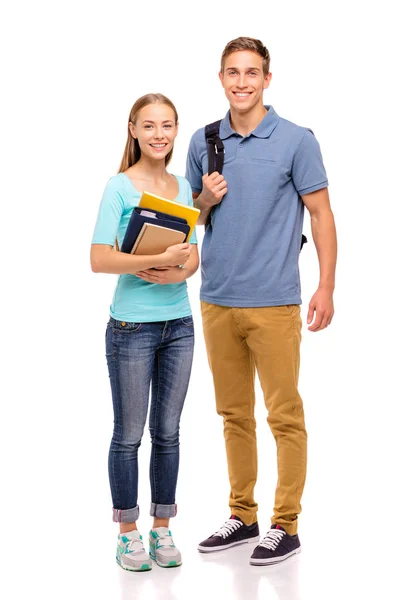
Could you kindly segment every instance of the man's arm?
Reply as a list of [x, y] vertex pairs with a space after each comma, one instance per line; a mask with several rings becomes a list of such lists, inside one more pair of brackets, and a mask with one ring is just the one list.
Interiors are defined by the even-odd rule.
[[197, 225], [205, 225], [207, 222], [211, 211], [211, 207], [206, 207], [202, 202], [200, 196], [202, 194], [196, 193], [198, 192], [193, 192], [192, 195], [193, 199], [193, 203], [196, 208], [200, 209], [200, 214], [197, 223]]
[[310, 301], [307, 318], [308, 330], [313, 331], [319, 331], [327, 327], [330, 323], [334, 315], [333, 294], [335, 283], [335, 274], [337, 254], [337, 242], [334, 218], [330, 205], [328, 189], [324, 188], [301, 197], [311, 216], [311, 226], [313, 239], [316, 247], [319, 262], [320, 276], [318, 289]]
[[207, 223], [211, 210], [215, 205], [219, 204], [226, 193], [228, 191], [226, 182], [223, 176], [217, 172], [215, 172], [210, 175], [206, 174], [202, 177], [203, 187], [201, 194], [193, 192], [193, 198], [194, 206], [201, 210], [197, 223], [199, 225], [204, 225]]

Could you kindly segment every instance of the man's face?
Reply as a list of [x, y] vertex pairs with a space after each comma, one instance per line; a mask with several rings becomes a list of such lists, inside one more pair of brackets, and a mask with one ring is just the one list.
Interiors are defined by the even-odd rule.
[[261, 56], [256, 53], [249, 51], [238, 51], [229, 55], [226, 59], [223, 72], [219, 74], [220, 79], [231, 108], [238, 112], [246, 113], [252, 110], [255, 106], [263, 104], [263, 90], [268, 87], [271, 79], [271, 72], [264, 76], [263, 71], [263, 60]]

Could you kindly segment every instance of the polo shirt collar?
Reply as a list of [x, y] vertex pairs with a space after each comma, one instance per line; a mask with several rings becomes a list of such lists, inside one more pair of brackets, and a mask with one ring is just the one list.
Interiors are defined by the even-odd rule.
[[[271, 105], [266, 105], [267, 113], [257, 127], [249, 134], [259, 138], [268, 138], [272, 134], [278, 123], [280, 118]], [[238, 133], [232, 129], [230, 122], [230, 112], [229, 110], [221, 122], [220, 129], [220, 136], [222, 140]]]

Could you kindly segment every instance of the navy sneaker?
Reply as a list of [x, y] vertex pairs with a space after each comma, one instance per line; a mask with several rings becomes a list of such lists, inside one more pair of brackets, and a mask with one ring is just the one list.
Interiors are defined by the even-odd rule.
[[259, 540], [259, 528], [257, 522], [247, 527], [238, 516], [232, 515], [230, 518], [220, 529], [198, 545], [198, 550], [201, 552], [212, 552], [232, 547], [240, 544], [258, 542]]
[[250, 565], [272, 565], [283, 561], [292, 556], [301, 552], [301, 547], [298, 535], [289, 535], [282, 526], [273, 524], [268, 532], [261, 542], [255, 549], [250, 558]]

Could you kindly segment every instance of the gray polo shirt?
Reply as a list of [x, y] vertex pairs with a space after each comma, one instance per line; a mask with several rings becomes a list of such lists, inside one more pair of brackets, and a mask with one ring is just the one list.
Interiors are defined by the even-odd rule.
[[[203, 301], [214, 304], [233, 307], [256, 307], [301, 304], [300, 281], [298, 263], [303, 223], [304, 205], [300, 196], [327, 187], [328, 183], [318, 142], [310, 130], [279, 117], [271, 106], [266, 106], [268, 113], [253, 132], [243, 137], [231, 128], [228, 111], [220, 126], [220, 135], [225, 147], [225, 154], [223, 174], [227, 182], [228, 191], [221, 203], [212, 210], [210, 223], [207, 227], [203, 238], [201, 264], [202, 280], [200, 296]], [[191, 138], [187, 160], [186, 176], [195, 192], [202, 192], [202, 175], [207, 172], [207, 155], [204, 128], [200, 128]]]

